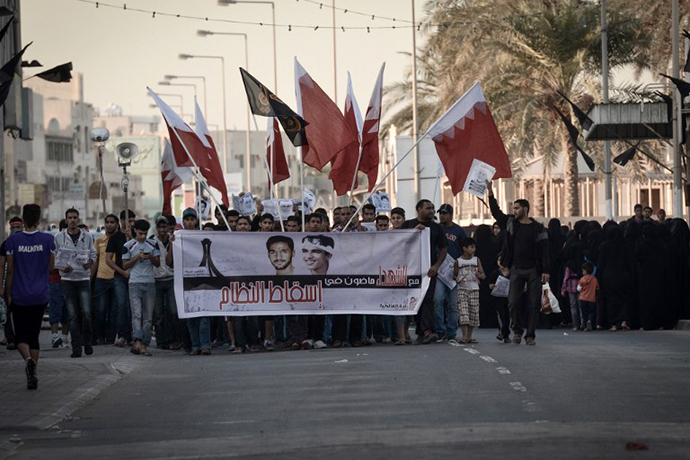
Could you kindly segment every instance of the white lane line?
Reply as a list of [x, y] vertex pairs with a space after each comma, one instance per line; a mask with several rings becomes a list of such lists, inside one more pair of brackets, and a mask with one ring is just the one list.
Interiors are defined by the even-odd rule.
[[518, 391], [525, 392], [528, 390], [520, 383], [522, 382], [510, 382], [510, 385], [513, 390]]
[[511, 374], [510, 370], [504, 367], [498, 367], [497, 370], [500, 374], [505, 375]]
[[479, 351], [472, 348], [464, 348], [464, 351], [468, 352], [474, 355], [476, 355], [480, 353]]
[[484, 360], [486, 362], [490, 363], [494, 363], [498, 362], [494, 359], [492, 357], [483, 355], [484, 356], [480, 356], [480, 359]]

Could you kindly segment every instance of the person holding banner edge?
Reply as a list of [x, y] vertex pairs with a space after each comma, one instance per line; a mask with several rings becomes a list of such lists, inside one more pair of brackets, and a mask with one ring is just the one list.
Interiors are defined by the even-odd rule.
[[447, 255], [447, 241], [443, 230], [439, 224], [434, 221], [435, 207], [429, 199], [422, 199], [416, 204], [417, 218], [405, 221], [401, 229], [415, 229], [419, 230], [430, 229], [430, 259], [431, 265], [427, 274], [430, 279], [430, 283], [416, 317], [417, 328], [416, 332], [418, 337], [414, 344], [429, 344], [439, 339], [436, 333], [434, 299], [438, 270]]

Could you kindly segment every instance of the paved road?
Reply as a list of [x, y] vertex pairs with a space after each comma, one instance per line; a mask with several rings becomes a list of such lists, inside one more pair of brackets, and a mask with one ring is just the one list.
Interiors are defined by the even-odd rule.
[[[47, 430], [9, 428], [6, 419], [0, 428], [0, 453], [12, 459], [39, 458], [171, 458], [175, 459], [236, 457], [251, 458], [429, 458], [436, 456], [475, 458], [690, 458], [690, 333], [686, 331], [646, 332], [604, 332], [538, 331], [537, 346], [505, 345], [495, 340], [493, 331], [481, 330], [478, 334], [479, 344], [470, 347], [441, 344], [399, 347], [382, 345], [353, 349], [263, 353], [235, 356], [219, 350], [209, 357], [188, 357], [172, 352], [159, 352], [151, 358], [111, 355], [111, 360], [130, 370], [78, 410]], [[34, 405], [45, 389], [43, 385], [38, 392], [15, 391], [16, 398]], [[0, 364], [12, 372], [21, 372], [21, 365], [4, 359]], [[625, 449], [628, 442], [642, 443], [649, 450], [633, 451]], [[44, 374], [52, 364], [48, 358], [42, 364]]]

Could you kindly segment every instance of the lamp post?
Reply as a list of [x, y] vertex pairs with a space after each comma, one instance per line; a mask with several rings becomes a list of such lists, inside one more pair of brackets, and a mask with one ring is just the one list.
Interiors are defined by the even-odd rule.
[[197, 95], [197, 89], [196, 84], [190, 83], [171, 83], [170, 81], [164, 80], [158, 83], [159, 85], [164, 86], [174, 86], [185, 87], [189, 87], [193, 88], [193, 92], [196, 101]]
[[163, 76], [165, 80], [184, 79], [201, 79], [203, 88], [204, 100], [204, 117], [208, 119], [207, 112], [207, 97], [206, 84], [206, 80], [205, 76], [192, 76], [170, 75], [171, 74]]
[[225, 77], [225, 69], [224, 58], [220, 56], [196, 55], [184, 54], [179, 54], [179, 58], [183, 60], [199, 58], [200, 59], [220, 59], [221, 65], [223, 107], [223, 162], [222, 169], [224, 173], [227, 171], [227, 163], [228, 159], [227, 146], [227, 127], [226, 100]]
[[[250, 118], [251, 116], [248, 102], [247, 101], [246, 121], [247, 119], [246, 138], [245, 169], [246, 171], [246, 181], [247, 191], [251, 193], [251, 187], [252, 183], [251, 176], [251, 131]], [[235, 36], [244, 38], [245, 50], [245, 67], [248, 72], [249, 70], [248, 55], [248, 39], [247, 34], [242, 33], [222, 32], [217, 32], [206, 30], [198, 30], [196, 34], [200, 37], [205, 37], [213, 35]]]
[[270, 1], [262, 1], [232, 0], [218, 0], [218, 6], [227, 6], [233, 4], [245, 4], [270, 5], [272, 10], [272, 20], [273, 42], [273, 49], [274, 71], [274, 86], [273, 90], [278, 95], [277, 70], [276, 28], [275, 13], [275, 6], [274, 2]]

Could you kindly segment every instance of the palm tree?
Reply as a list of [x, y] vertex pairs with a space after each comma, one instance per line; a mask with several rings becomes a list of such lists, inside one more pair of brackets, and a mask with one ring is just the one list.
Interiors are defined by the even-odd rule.
[[[420, 128], [424, 129], [440, 115], [476, 80], [481, 80], [507, 148], [514, 160], [533, 158], [536, 152], [544, 156], [546, 168], [552, 167], [561, 151], [565, 156], [566, 216], [579, 216], [577, 154], [557, 116], [556, 108], [569, 115], [570, 108], [557, 93], [562, 93], [585, 108], [598, 98], [600, 73], [601, 50], [598, 3], [580, 0], [432, 0], [427, 4], [426, 32], [428, 39], [419, 62], [421, 86], [420, 97]], [[628, 64], [641, 68], [647, 67], [644, 51], [649, 47], [648, 37], [633, 13], [613, 4], [608, 12], [609, 64], [611, 70]], [[404, 83], [387, 88], [394, 102], [402, 102], [401, 91], [406, 88]], [[410, 113], [405, 106], [390, 118], [399, 123]]]

